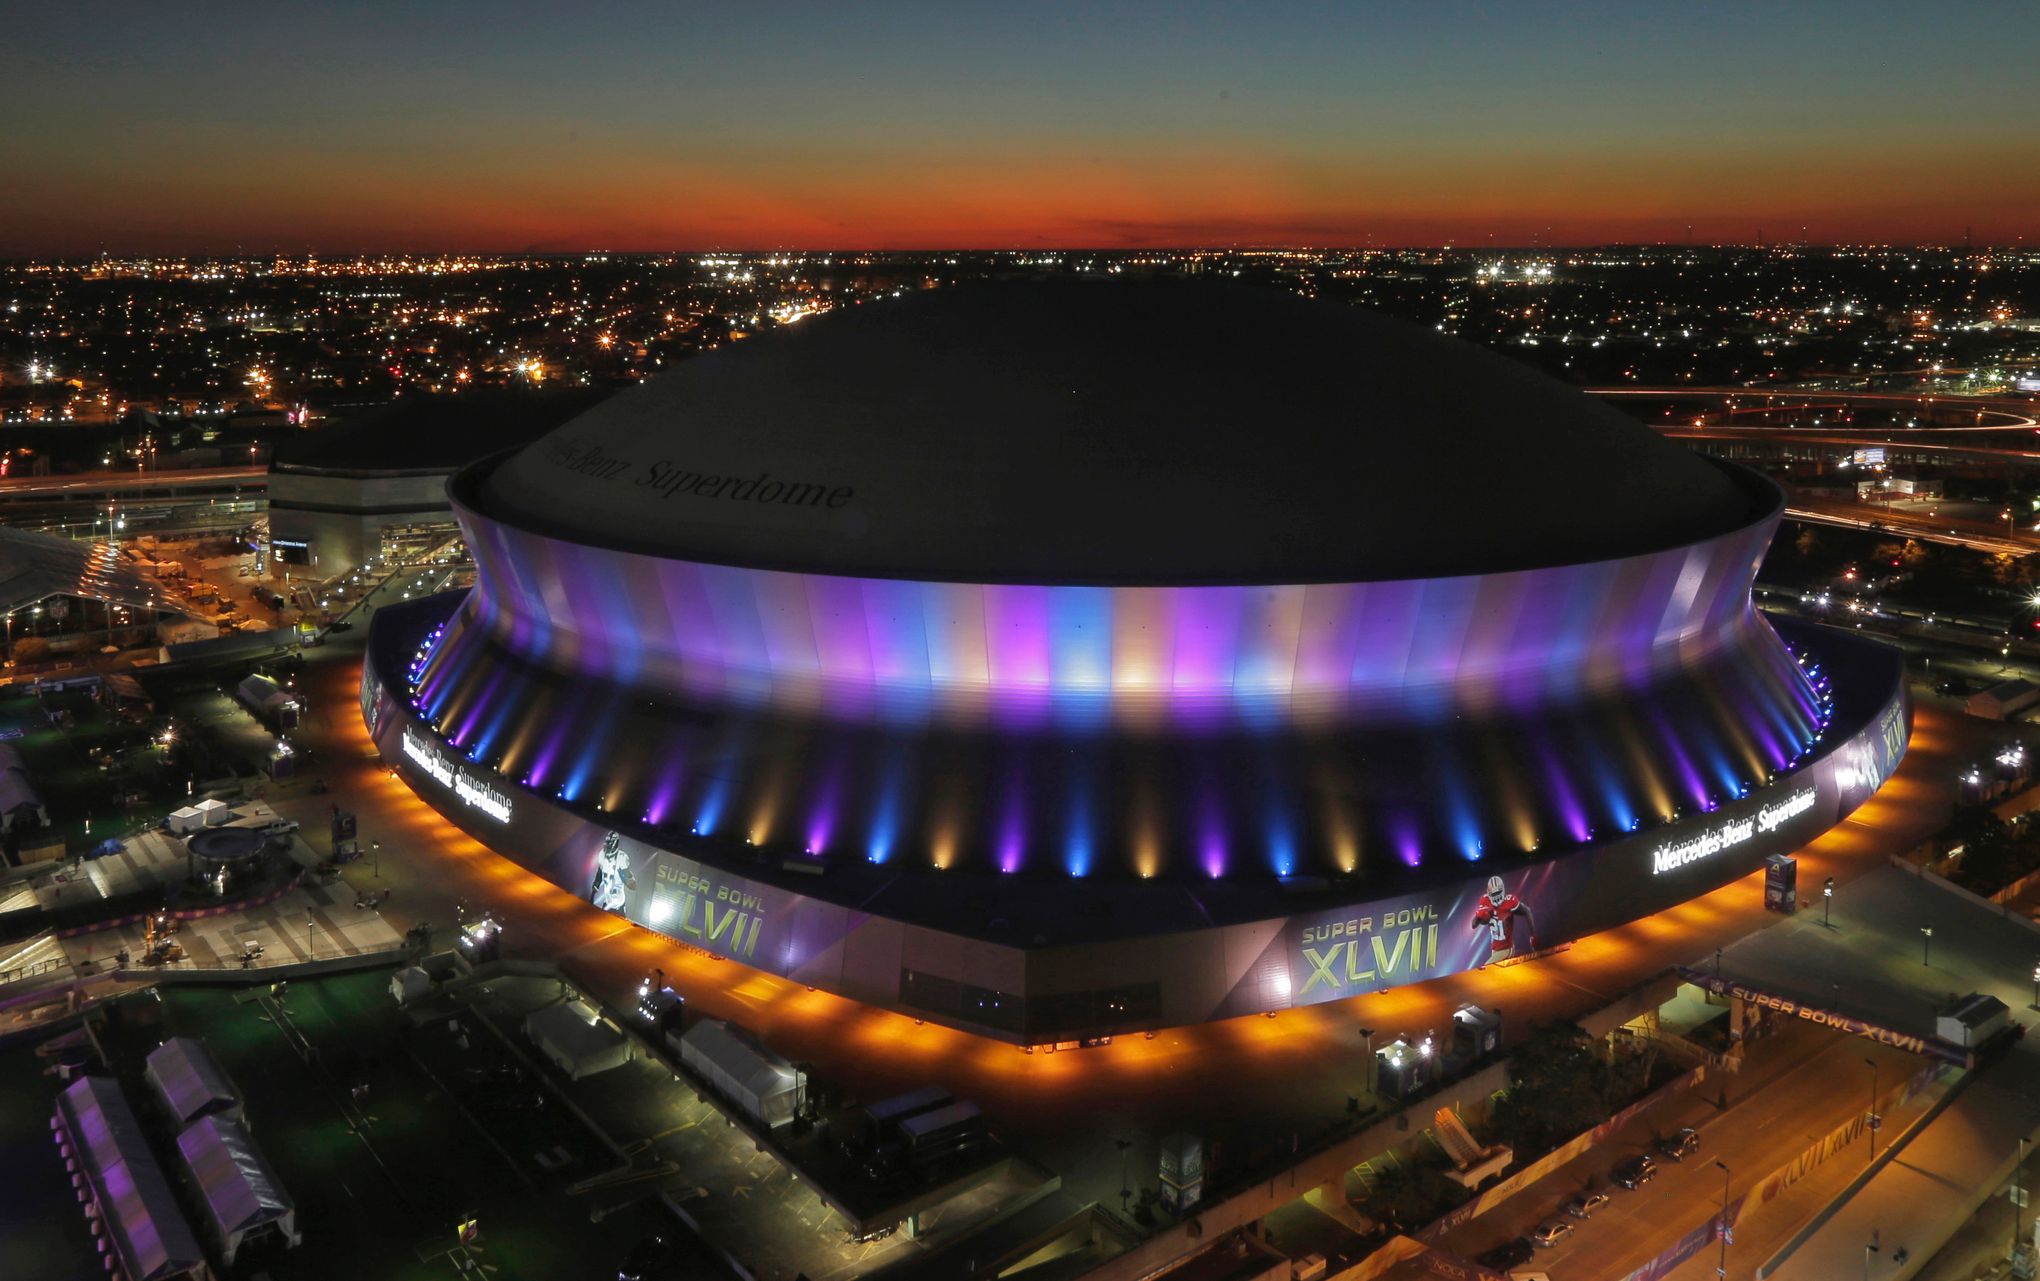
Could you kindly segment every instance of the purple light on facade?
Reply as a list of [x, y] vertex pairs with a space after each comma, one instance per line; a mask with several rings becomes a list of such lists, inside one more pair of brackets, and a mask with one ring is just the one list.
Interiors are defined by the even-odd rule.
[[1414, 869], [1422, 864], [1422, 840], [1417, 823], [1406, 813], [1397, 813], [1390, 820], [1391, 839], [1398, 857], [1406, 867]]
[[677, 752], [669, 756], [652, 791], [651, 798], [645, 817], [647, 823], [655, 826], [664, 824], [678, 803], [684, 782], [686, 758]]
[[806, 830], [806, 850], [812, 854], [820, 854], [828, 849], [834, 836], [843, 802], [847, 764], [839, 747], [831, 752], [809, 808]]
[[1422, 720], [1630, 691], [1742, 642], [1764, 624], [1747, 610], [1748, 573], [1720, 568], [1753, 560], [1770, 535], [1769, 521], [1694, 546], [1611, 561], [1454, 579], [1352, 584], [1114, 587], [905, 582], [698, 564], [575, 545], [459, 511], [472, 543], [503, 563], [479, 576], [473, 612], [506, 646], [544, 664], [681, 692], [831, 714], [970, 721], [1023, 728], [1104, 720], [1133, 729], [1325, 719]]

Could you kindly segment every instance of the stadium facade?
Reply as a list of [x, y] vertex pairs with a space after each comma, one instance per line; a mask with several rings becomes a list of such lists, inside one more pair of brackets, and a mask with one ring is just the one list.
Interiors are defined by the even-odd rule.
[[1783, 510], [1780, 492], [1759, 475], [1691, 454], [1580, 394], [1489, 352], [1359, 310], [1204, 283], [1033, 282], [952, 289], [867, 305], [713, 353], [454, 477], [449, 494], [479, 569], [473, 590], [382, 610], [373, 622], [362, 711], [381, 752], [424, 798], [484, 843], [611, 911], [712, 953], [869, 1003], [1022, 1043], [1061, 1041], [1314, 1004], [1522, 957], [1706, 893], [1806, 844], [1872, 794], [1904, 754], [1910, 723], [1898, 655], [1852, 635], [1768, 621], [1751, 606], [1750, 584]]

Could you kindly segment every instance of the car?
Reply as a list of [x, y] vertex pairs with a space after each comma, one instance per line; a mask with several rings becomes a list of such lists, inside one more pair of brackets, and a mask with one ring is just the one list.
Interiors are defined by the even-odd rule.
[[1591, 1218], [1594, 1213], [1608, 1204], [1610, 1199], [1606, 1193], [1587, 1189], [1566, 1200], [1561, 1207], [1563, 1212], [1574, 1219], [1585, 1220]]
[[1610, 1178], [1616, 1185], [1629, 1190], [1635, 1190], [1655, 1177], [1657, 1170], [1656, 1162], [1648, 1155], [1639, 1155], [1624, 1161], [1613, 1168], [1610, 1173]]
[[1659, 1154], [1673, 1161], [1681, 1160], [1697, 1151], [1700, 1145], [1699, 1134], [1690, 1127], [1685, 1127], [1658, 1141], [1656, 1146]]
[[1546, 1248], [1554, 1246], [1572, 1235], [1575, 1230], [1574, 1224], [1562, 1218], [1553, 1218], [1541, 1224], [1529, 1234], [1529, 1239], [1535, 1247]]
[[1519, 1237], [1495, 1247], [1481, 1254], [1477, 1261], [1484, 1266], [1497, 1271], [1504, 1271], [1524, 1265], [1534, 1257], [1534, 1248], [1528, 1238]]

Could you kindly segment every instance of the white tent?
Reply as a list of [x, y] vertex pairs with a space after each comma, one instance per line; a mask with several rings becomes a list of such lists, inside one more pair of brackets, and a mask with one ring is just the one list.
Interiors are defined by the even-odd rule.
[[144, 1075], [162, 1105], [178, 1127], [186, 1126], [203, 1117], [222, 1114], [239, 1119], [243, 1112], [242, 1101], [235, 1087], [201, 1040], [187, 1037], [171, 1037], [146, 1056]]
[[725, 1021], [703, 1021], [678, 1038], [681, 1061], [749, 1115], [771, 1127], [792, 1119], [798, 1078], [791, 1064], [765, 1047], [743, 1028]]
[[525, 1018], [524, 1030], [541, 1051], [573, 1080], [623, 1065], [631, 1059], [631, 1044], [621, 1031], [602, 1019], [594, 1009], [580, 1002], [561, 1002], [533, 1012]]
[[184, 834], [196, 830], [204, 825], [205, 813], [193, 806], [186, 806], [171, 812], [167, 819], [168, 828], [172, 834]]
[[233, 818], [233, 811], [224, 803], [214, 798], [208, 798], [198, 802], [192, 807], [200, 813], [204, 825], [217, 825], [226, 823]]
[[274, 1229], [294, 1246], [301, 1240], [295, 1229], [295, 1208], [275, 1173], [244, 1127], [230, 1119], [209, 1115], [186, 1129], [178, 1137], [179, 1152], [205, 1203], [208, 1224], [227, 1264], [231, 1266], [243, 1242], [253, 1235]]
[[391, 978], [389, 989], [392, 996], [399, 1006], [406, 1006], [428, 995], [432, 990], [434, 985], [429, 973], [419, 966], [410, 966], [397, 971]]

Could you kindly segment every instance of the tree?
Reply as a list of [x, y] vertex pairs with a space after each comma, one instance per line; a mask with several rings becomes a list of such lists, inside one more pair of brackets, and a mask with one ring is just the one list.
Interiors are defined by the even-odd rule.
[[1519, 1154], [1541, 1155], [1608, 1116], [1607, 1094], [1611, 1071], [1600, 1044], [1571, 1022], [1540, 1024], [1509, 1059], [1509, 1086], [1496, 1105], [1495, 1127]]
[[1990, 558], [1990, 573], [1993, 581], [2004, 587], [2030, 587], [2033, 582], [2032, 571], [2025, 558], [2007, 553], [1998, 553]]

